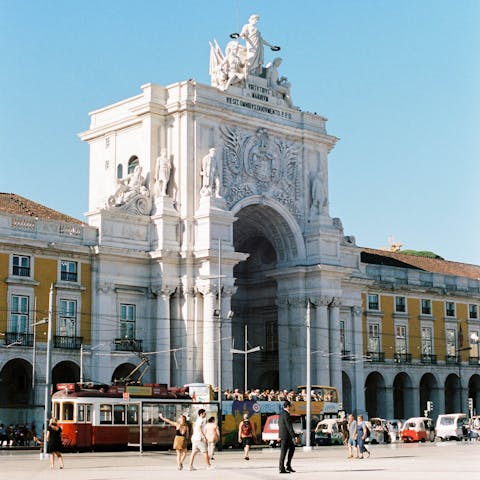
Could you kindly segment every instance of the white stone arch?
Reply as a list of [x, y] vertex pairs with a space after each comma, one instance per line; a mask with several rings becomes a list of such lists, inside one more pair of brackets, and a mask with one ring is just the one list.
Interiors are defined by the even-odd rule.
[[258, 217], [264, 220], [259, 223], [257, 219], [253, 219], [256, 228], [262, 232], [275, 248], [278, 256], [278, 263], [285, 265], [294, 264], [305, 260], [306, 254], [305, 242], [300, 228], [297, 222], [291, 213], [279, 202], [271, 198], [260, 195], [255, 195], [243, 199], [235, 204], [230, 211], [238, 218], [241, 211], [249, 207], [257, 207]]

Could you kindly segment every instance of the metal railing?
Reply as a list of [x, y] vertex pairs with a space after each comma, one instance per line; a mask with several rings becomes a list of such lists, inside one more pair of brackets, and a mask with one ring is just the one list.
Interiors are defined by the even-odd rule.
[[83, 341], [83, 337], [71, 336], [66, 336], [54, 335], [54, 347], [59, 348], [75, 350], [79, 350]]
[[373, 352], [369, 351], [366, 355], [366, 361], [375, 362], [384, 362], [385, 360], [385, 352]]
[[402, 353], [396, 352], [394, 355], [394, 362], [396, 363], [400, 363], [404, 364], [407, 363], [411, 363], [412, 355], [409, 353]]
[[421, 359], [421, 363], [426, 364], [436, 364], [437, 362], [437, 355], [433, 354], [422, 354]]
[[122, 338], [118, 338], [114, 340], [115, 346], [115, 350], [118, 351], [132, 351], [141, 352], [142, 350], [142, 340], [127, 338], [129, 339]]
[[5, 345], [10, 346], [24, 346], [33, 347], [33, 341], [34, 335], [29, 333], [9, 332], [5, 332]]
[[459, 357], [456, 355], [446, 355], [445, 358], [446, 364], [457, 364], [459, 361]]

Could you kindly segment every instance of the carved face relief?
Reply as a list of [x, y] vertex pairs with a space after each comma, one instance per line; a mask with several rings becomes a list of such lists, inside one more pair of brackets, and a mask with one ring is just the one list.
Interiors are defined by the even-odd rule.
[[298, 146], [294, 143], [270, 136], [267, 130], [260, 127], [254, 134], [226, 126], [220, 128], [221, 135], [224, 141], [223, 154], [223, 172], [224, 198], [230, 208], [241, 199], [254, 195], [264, 195], [275, 199], [284, 205], [300, 221], [302, 216], [302, 198], [300, 190], [300, 162]]

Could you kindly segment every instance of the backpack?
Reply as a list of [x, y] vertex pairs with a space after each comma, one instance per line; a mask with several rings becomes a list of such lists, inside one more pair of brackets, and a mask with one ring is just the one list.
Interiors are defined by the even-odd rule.
[[244, 420], [242, 423], [241, 429], [241, 433], [242, 437], [248, 437], [252, 435], [252, 427], [249, 420]]

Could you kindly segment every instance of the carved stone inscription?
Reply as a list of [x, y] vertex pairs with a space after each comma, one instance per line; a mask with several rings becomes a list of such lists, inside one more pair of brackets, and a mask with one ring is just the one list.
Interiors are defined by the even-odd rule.
[[260, 128], [253, 133], [225, 126], [219, 128], [224, 141], [223, 156], [223, 172], [224, 198], [230, 208], [240, 200], [248, 196], [257, 195], [263, 195], [271, 197], [283, 204], [297, 219], [301, 220], [303, 210], [302, 207], [299, 147], [294, 143], [270, 136], [266, 129]]

